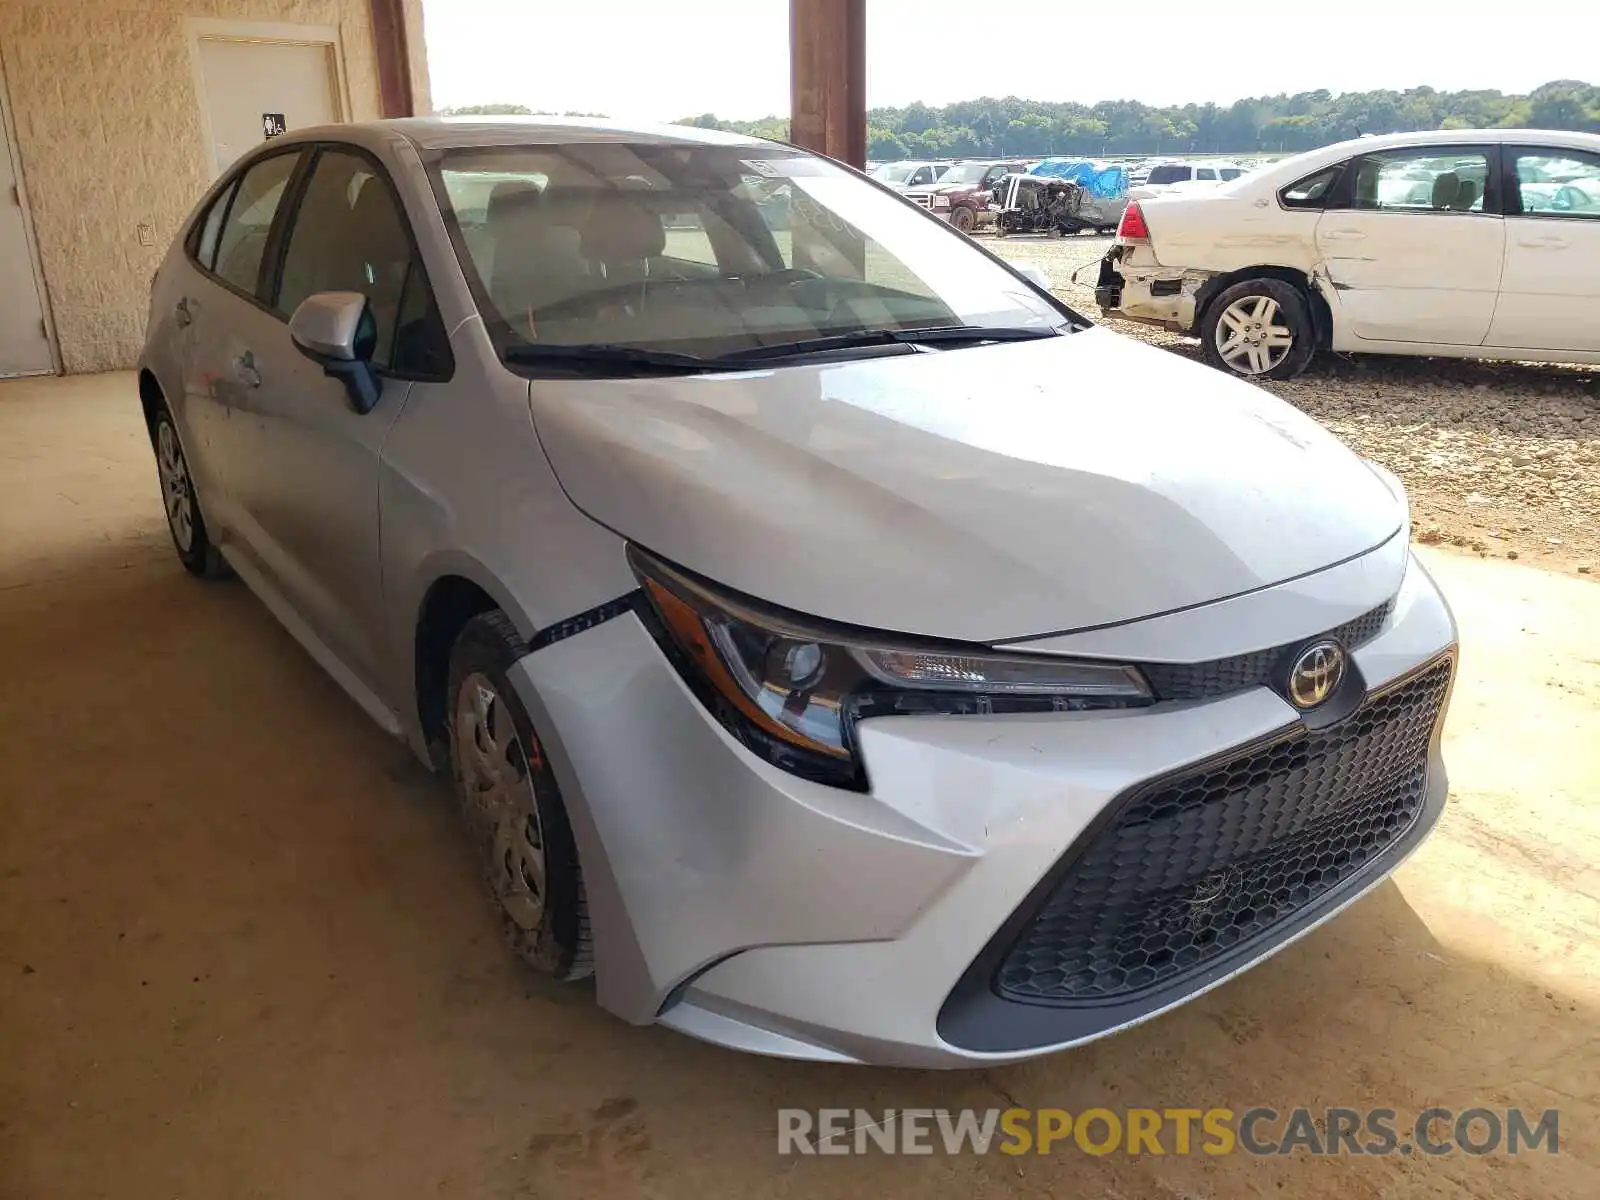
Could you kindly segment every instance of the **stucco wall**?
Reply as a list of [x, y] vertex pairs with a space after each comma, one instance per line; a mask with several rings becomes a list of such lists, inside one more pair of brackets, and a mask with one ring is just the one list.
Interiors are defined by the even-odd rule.
[[[185, 20], [189, 16], [336, 26], [340, 31], [348, 104], [355, 121], [379, 117], [379, 87], [368, 0], [51, 0], [42, 4], [0, 0], [0, 44], [17, 145], [63, 365], [68, 374], [132, 366], [141, 348], [151, 275], [210, 176]], [[419, 0], [407, 0], [417, 111], [429, 111]], [[140, 245], [137, 229], [142, 223], [153, 227], [153, 245]]]

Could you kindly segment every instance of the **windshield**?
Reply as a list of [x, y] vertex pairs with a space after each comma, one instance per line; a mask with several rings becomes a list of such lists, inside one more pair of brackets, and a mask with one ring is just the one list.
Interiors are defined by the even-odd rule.
[[940, 182], [944, 184], [961, 184], [982, 182], [990, 164], [978, 163], [969, 164], [958, 164], [951, 167], [941, 176]]
[[916, 169], [916, 164], [893, 163], [881, 166], [872, 172], [872, 177], [884, 183], [904, 183]]
[[596, 143], [447, 152], [434, 169], [436, 189], [472, 292], [501, 353], [527, 362], [529, 348], [600, 345], [711, 358], [829, 338], [960, 327], [1056, 332], [1072, 327], [1072, 317], [953, 231], [835, 164], [787, 147]]
[[1189, 180], [1192, 175], [1192, 169], [1186, 165], [1169, 164], [1155, 167], [1149, 172], [1146, 182], [1151, 185], [1163, 185]]

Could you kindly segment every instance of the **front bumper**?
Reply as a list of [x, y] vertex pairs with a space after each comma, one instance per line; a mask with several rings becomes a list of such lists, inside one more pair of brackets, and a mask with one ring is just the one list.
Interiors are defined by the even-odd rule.
[[[1143, 786], [1292, 735], [1301, 727], [1294, 709], [1267, 687], [1137, 710], [1023, 716], [887, 718], [863, 723], [859, 736], [873, 790], [865, 795], [814, 785], [771, 768], [738, 746], [693, 698], [631, 613], [543, 650], [519, 662], [511, 675], [545, 737], [573, 820], [587, 884], [601, 1004], [634, 1023], [658, 1022], [722, 1045], [790, 1057], [941, 1067], [1010, 1061], [1076, 1045], [1132, 1025], [1212, 988], [1298, 938], [1382, 880], [1428, 832], [1442, 808], [1446, 785], [1438, 744], [1443, 707], [1426, 732], [1418, 802], [1397, 835], [1296, 910], [1199, 963], [1112, 1004], [1061, 1004], [1061, 996], [1026, 995], [1055, 969], [1033, 939], [1028, 980], [1020, 984], [1014, 958], [1084, 849]], [[1454, 624], [1430, 579], [1413, 560], [1385, 628], [1353, 656], [1373, 694], [1439, 660], [1455, 644]], [[1214, 881], [1212, 865], [1194, 862], [1180, 870]]]

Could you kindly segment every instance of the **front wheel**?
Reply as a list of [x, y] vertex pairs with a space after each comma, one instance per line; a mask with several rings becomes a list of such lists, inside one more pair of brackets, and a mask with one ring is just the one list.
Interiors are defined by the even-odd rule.
[[970, 234], [975, 226], [975, 216], [972, 210], [963, 206], [956, 206], [951, 211], [949, 220], [951, 225], [963, 233]]
[[1258, 278], [1235, 284], [1216, 297], [1207, 308], [1201, 323], [1200, 335], [1205, 356], [1210, 365], [1238, 375], [1261, 380], [1280, 380], [1295, 377], [1307, 367], [1315, 351], [1315, 336], [1306, 296], [1292, 285], [1274, 278]]
[[513, 951], [537, 970], [566, 981], [592, 974], [592, 953], [585, 896], [575, 843], [562, 797], [544, 747], [506, 673], [527, 650], [509, 619], [497, 610], [472, 618], [464, 627], [452, 652], [449, 673], [450, 751], [461, 811], [481, 865], [487, 889]]

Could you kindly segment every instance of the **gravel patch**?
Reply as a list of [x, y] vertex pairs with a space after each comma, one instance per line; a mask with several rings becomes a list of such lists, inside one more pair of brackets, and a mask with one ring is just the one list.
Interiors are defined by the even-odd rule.
[[[1539, 364], [1382, 356], [1323, 355], [1298, 379], [1261, 385], [1318, 420], [1359, 452], [1400, 476], [1412, 500], [1414, 537], [1418, 542], [1451, 544], [1484, 555], [1529, 561], [1600, 579], [1600, 369]], [[1110, 238], [1082, 236], [1058, 239], [1036, 237], [982, 238], [983, 243], [1010, 260], [1031, 260], [1051, 274], [1054, 292], [1085, 315], [1100, 319], [1092, 299], [1098, 261], [1110, 244]], [[1119, 332], [1200, 361], [1198, 342], [1154, 328], [1125, 322], [1108, 323]]]

